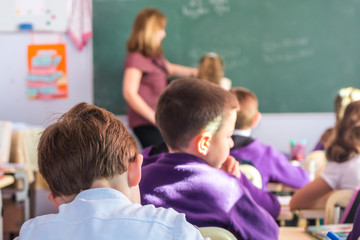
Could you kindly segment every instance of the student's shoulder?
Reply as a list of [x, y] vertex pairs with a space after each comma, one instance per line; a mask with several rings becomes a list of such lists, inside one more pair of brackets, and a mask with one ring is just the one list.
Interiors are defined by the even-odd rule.
[[145, 63], [149, 63], [151, 60], [151, 59], [145, 56], [139, 52], [128, 52], [125, 59], [124, 63], [125, 67], [141, 67], [141, 65]]
[[354, 160], [352, 161], [356, 161], [354, 162], [360, 163], [360, 154], [356, 154], [352, 159]]
[[56, 213], [52, 214], [47, 214], [40, 216], [38, 216], [27, 221], [23, 224], [23, 226], [28, 227], [32, 227], [36, 225], [41, 225], [45, 223], [50, 222], [57, 218], [58, 214], [54, 214]]
[[154, 205], [150, 204], [149, 205], [145, 205], [141, 207], [142, 211], [145, 211], [148, 218], [157, 223], [170, 228], [180, 227], [182, 224], [187, 223], [186, 221], [185, 214], [183, 213], [179, 213], [172, 208], [155, 207]]
[[[176, 212], [177, 214], [174, 219], [173, 224], [173, 234], [172, 239], [176, 240], [191, 239], [197, 240], [202, 240], [204, 239], [201, 234], [197, 227], [196, 227], [187, 221], [185, 217], [185, 214]], [[166, 209], [169, 210], [173, 210], [171, 209]]]
[[270, 145], [266, 144], [259, 139], [247, 137], [246, 138], [242, 137], [244, 139], [240, 139], [239, 137], [237, 138], [233, 138], [234, 142], [234, 146], [231, 150], [231, 151], [250, 152], [258, 154], [261, 152], [265, 151], [273, 151], [275, 148]]
[[[34, 231], [36, 231], [40, 228], [38, 227], [44, 227], [47, 223], [51, 223], [57, 215], [58, 214], [45, 214], [47, 215], [38, 216], [34, 218], [28, 220], [21, 226], [20, 233], [20, 238], [25, 237], [23, 236], [31, 236]], [[24, 238], [27, 239], [26, 237]]]
[[262, 141], [259, 139], [255, 139], [253, 143], [255, 147], [256, 145], [259, 149], [263, 149], [264, 152], [269, 154], [270, 155], [285, 155], [279, 151], [276, 147], [270, 144], [267, 144]]
[[134, 52], [128, 52], [126, 56], [126, 58], [146, 58], [143, 54], [137, 51], [132, 51]]

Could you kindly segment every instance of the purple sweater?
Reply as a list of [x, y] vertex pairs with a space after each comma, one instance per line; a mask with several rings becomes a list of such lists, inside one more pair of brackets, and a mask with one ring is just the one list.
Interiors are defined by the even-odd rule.
[[358, 240], [358, 239], [360, 236], [360, 207], [358, 207], [354, 220], [353, 226], [353, 230], [350, 233], [347, 238], [347, 240]]
[[294, 166], [289, 162], [285, 155], [274, 148], [274, 147], [266, 145], [258, 139], [253, 139], [249, 137], [234, 135], [233, 138], [234, 142], [234, 146], [230, 152], [230, 155], [237, 159], [247, 160], [251, 161], [258, 170], [262, 178], [263, 188], [266, 191], [268, 182], [278, 182], [294, 188], [300, 188], [307, 184], [310, 180], [307, 171], [300, 167]]
[[[200, 227], [207, 226], [217, 226], [230, 230], [238, 239], [278, 239], [278, 227], [272, 216], [255, 202], [250, 193], [245, 184], [249, 184], [245, 177], [239, 179], [234, 176], [223, 171], [209, 166], [201, 159], [192, 155], [184, 153], [161, 153], [150, 157], [145, 157], [142, 169], [142, 179], [140, 183], [140, 188], [142, 204], [153, 204], [158, 207], [172, 208], [181, 213], [185, 213], [187, 220], [191, 223]], [[257, 194], [263, 193], [264, 199], [273, 201], [275, 211], [279, 214], [279, 204], [275, 198], [269, 194], [265, 195], [263, 191], [258, 189]]]

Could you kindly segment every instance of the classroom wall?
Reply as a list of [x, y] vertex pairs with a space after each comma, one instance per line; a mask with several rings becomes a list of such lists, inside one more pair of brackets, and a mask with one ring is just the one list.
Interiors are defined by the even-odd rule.
[[[0, 38], [0, 120], [9, 120], [15, 122], [24, 122], [29, 124], [45, 126], [53, 122], [54, 114], [59, 113], [63, 113], [77, 103], [83, 101], [93, 103], [93, 86], [92, 81], [93, 77], [92, 56], [92, 44], [91, 40], [82, 51], [78, 51], [70, 40], [67, 34], [39, 33], [32, 34], [23, 32], [13, 33], [5, 33], [1, 32]], [[32, 41], [39, 44], [58, 43], [60, 37], [66, 45], [67, 63], [67, 68], [69, 96], [65, 99], [51, 100], [28, 100], [26, 96], [27, 53], [27, 47]]]
[[285, 153], [289, 153], [290, 149], [290, 140], [300, 141], [303, 139], [307, 139], [306, 151], [310, 152], [319, 140], [323, 132], [328, 128], [333, 126], [335, 122], [335, 115], [332, 113], [287, 113], [285, 114], [263, 114], [261, 122], [253, 131], [252, 136], [260, 139], [267, 144], [274, 145], [279, 150]]

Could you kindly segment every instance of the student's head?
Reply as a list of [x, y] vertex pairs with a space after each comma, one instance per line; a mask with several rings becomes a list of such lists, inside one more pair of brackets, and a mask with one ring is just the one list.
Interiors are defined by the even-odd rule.
[[219, 168], [226, 159], [233, 144], [231, 137], [233, 132], [238, 108], [238, 103], [235, 97], [227, 91], [216, 85], [208, 82], [197, 79], [180, 79], [172, 82], [164, 92], [159, 99], [156, 111], [156, 122], [167, 145], [171, 151], [178, 152], [186, 152], [198, 156], [211, 166]]
[[162, 50], [161, 43], [163, 39], [166, 35], [165, 28], [167, 20], [165, 15], [157, 9], [151, 8], [146, 8], [139, 12], [134, 22], [132, 31], [129, 38], [127, 42], [127, 48], [129, 52], [138, 51], [147, 57], [151, 57], [155, 55], [162, 55]]
[[257, 125], [260, 120], [261, 115], [260, 114], [258, 110], [258, 100], [255, 94], [253, 93], [249, 90], [245, 88], [239, 87], [235, 87], [230, 90], [231, 93], [235, 95], [239, 103], [240, 107], [240, 111], [238, 111], [237, 116], [236, 124], [235, 125], [235, 129], [248, 129]]
[[60, 117], [58, 121], [45, 129], [41, 136], [38, 147], [38, 158], [39, 170], [48, 184], [51, 191], [54, 196], [73, 196], [84, 190], [91, 189], [95, 180], [104, 179], [111, 181], [114, 177], [121, 176], [125, 172], [129, 174], [129, 169], [134, 167], [133, 163], [137, 161], [139, 156], [136, 144], [133, 138], [126, 129], [123, 123], [119, 120], [111, 113], [101, 108], [85, 103], [80, 103], [75, 106], [66, 113]]
[[339, 162], [343, 162], [348, 160], [360, 152], [360, 101], [354, 101], [349, 104], [346, 108], [342, 119], [338, 123], [335, 129], [335, 138], [327, 150], [326, 155], [329, 160]]
[[220, 85], [220, 81], [224, 76], [224, 65], [223, 61], [219, 55], [215, 53], [211, 52], [202, 57], [199, 62], [198, 69], [198, 77], [203, 80], [204, 80]]
[[346, 87], [348, 88], [343, 88], [339, 90], [335, 98], [334, 103], [335, 112], [336, 118], [337, 121], [341, 119], [343, 117], [345, 109], [349, 103], [360, 100], [360, 89], [355, 88], [351, 87]]

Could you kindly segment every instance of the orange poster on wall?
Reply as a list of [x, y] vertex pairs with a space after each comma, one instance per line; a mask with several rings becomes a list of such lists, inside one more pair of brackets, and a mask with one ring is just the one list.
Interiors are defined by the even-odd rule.
[[66, 73], [66, 51], [65, 44], [51, 44], [47, 45], [28, 45], [28, 64], [27, 87], [27, 95], [29, 99], [50, 99], [67, 98], [68, 94], [68, 81]]

